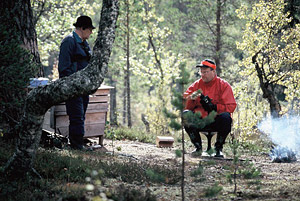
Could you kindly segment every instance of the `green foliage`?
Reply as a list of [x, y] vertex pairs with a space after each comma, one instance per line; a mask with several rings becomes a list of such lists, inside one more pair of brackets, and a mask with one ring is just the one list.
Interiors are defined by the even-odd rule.
[[7, 141], [4, 141], [2, 136], [0, 139], [0, 164], [5, 164], [3, 163], [7, 162], [9, 155], [10, 157], [13, 153], [13, 149], [15, 148], [15, 146]]
[[154, 143], [155, 141], [155, 136], [150, 133], [146, 133], [145, 131], [141, 131], [136, 129], [123, 127], [110, 127], [112, 128], [107, 128], [105, 131], [105, 137], [108, 139], [121, 140], [125, 139], [132, 140], [137, 140], [141, 142], [145, 142]]
[[[138, 162], [134, 161], [119, 161], [112, 157], [104, 161], [103, 158], [108, 157], [100, 152], [89, 152], [88, 156], [94, 159], [82, 158], [87, 156], [87, 153], [79, 151], [61, 150], [49, 150], [39, 149], [37, 155], [34, 167], [43, 179], [33, 177], [29, 174], [20, 180], [16, 181], [10, 181], [4, 177], [0, 176], [0, 200], [22, 200], [26, 201], [33, 200], [84, 200], [92, 194], [96, 198], [100, 196], [103, 192], [101, 189], [102, 185], [106, 178], [121, 178], [123, 182], [134, 183], [140, 183], [149, 182], [171, 184], [176, 184], [180, 179], [180, 171], [176, 168], [172, 167], [146, 163], [142, 161]], [[139, 198], [145, 198], [153, 200], [154, 196], [150, 195], [150, 192], [142, 192], [146, 189], [141, 189], [123, 188], [123, 190], [118, 188], [109, 193], [105, 192], [109, 198], [116, 197], [124, 197], [136, 195]], [[0, 137], [0, 165], [3, 166], [13, 152], [14, 146], [9, 144]]]
[[[33, 13], [36, 21], [36, 30], [38, 38], [38, 45], [42, 63], [48, 67], [48, 63], [49, 55], [53, 55], [58, 56], [59, 47], [62, 39], [74, 29], [73, 23], [76, 23], [76, 18], [82, 15], [86, 15], [90, 16], [93, 20], [93, 24], [98, 25], [100, 19], [101, 1], [92, 1], [87, 0], [75, 1], [68, 1], [46, 0], [39, 1], [31, 0], [31, 4], [33, 9]], [[94, 31], [89, 40], [91, 47], [96, 38], [96, 31]]]
[[138, 189], [129, 189], [124, 186], [125, 185], [120, 185], [115, 191], [111, 197], [110, 198], [114, 200], [116, 200], [139, 201], [143, 200], [144, 201], [153, 201], [157, 200], [155, 196], [150, 193], [150, 190], [146, 190], [144, 193], [142, 188]]
[[241, 145], [239, 143], [235, 138], [231, 144], [230, 143], [231, 150], [232, 148], [233, 158], [234, 156], [233, 161], [234, 165], [237, 165], [239, 160], [240, 154], [238, 151], [239, 146]]
[[242, 75], [254, 80], [254, 76], [258, 75], [260, 82], [260, 86], [264, 86], [269, 89], [271, 89], [273, 93], [276, 85], [281, 85], [289, 88], [289, 93], [295, 90], [295, 86], [294, 77], [298, 77], [299, 69], [294, 67], [299, 63], [300, 53], [299, 43], [300, 41], [300, 27], [298, 23], [295, 27], [288, 26], [292, 19], [284, 9], [286, 5], [285, 0], [278, 0], [274, 1], [260, 1], [250, 8], [243, 6], [237, 10], [238, 16], [242, 19], [246, 20], [246, 25], [243, 34], [243, 41], [237, 43], [238, 48], [246, 52], [244, 59], [240, 63], [244, 68]]
[[[91, 167], [96, 166], [92, 161], [84, 162], [81, 157], [77, 157], [67, 152], [69, 151], [50, 151], [39, 149], [37, 155], [34, 167], [37, 171], [44, 179], [38, 178], [29, 173], [26, 176], [19, 180], [11, 181], [1, 175], [0, 180], [0, 200], [22, 200], [26, 201], [51, 200], [57, 200], [80, 199], [84, 198], [85, 189], [78, 185], [71, 185], [75, 182], [81, 183], [85, 181], [85, 177], [89, 175], [86, 170]], [[2, 168], [13, 153], [15, 147], [0, 137], [0, 154], [0, 164]]]
[[202, 116], [200, 112], [192, 113], [194, 112], [188, 112], [183, 115], [184, 126], [185, 125], [190, 126], [194, 126], [200, 129], [205, 127], [205, 126], [214, 122], [214, 119], [217, 113], [214, 111], [212, 111], [207, 117], [203, 118], [200, 117]]
[[[233, 56], [240, 54], [236, 49], [235, 43], [240, 37], [241, 21], [236, 17], [235, 10], [242, 2], [249, 3], [245, 1], [235, 0], [228, 0], [224, 2], [200, 0], [176, 0], [172, 1], [160, 1], [157, 10], [161, 16], [164, 16], [164, 25], [169, 27], [172, 31], [168, 45], [174, 51], [191, 57], [191, 60], [198, 62], [206, 58], [214, 58], [217, 56], [221, 58], [222, 76], [225, 74], [236, 79], [234, 74], [226, 73], [228, 66], [236, 66], [237, 59]], [[221, 49], [217, 52], [216, 48], [217, 44], [216, 37], [216, 12], [218, 3], [220, 3], [222, 7], [221, 14]], [[194, 67], [189, 69], [193, 71], [197, 71]]]
[[154, 170], [148, 169], [146, 171], [147, 178], [148, 177], [152, 182], [161, 183], [165, 181], [165, 177], [162, 175], [158, 173], [153, 171]]
[[[180, 66], [180, 76], [176, 79], [177, 89], [173, 89], [173, 98], [171, 102], [173, 106], [176, 110], [177, 114], [176, 114], [173, 112], [168, 111], [166, 108], [163, 109], [164, 113], [167, 118], [171, 119], [171, 121], [169, 125], [172, 128], [176, 130], [178, 130], [182, 129], [182, 118], [181, 114], [184, 107], [183, 96], [183, 90], [185, 86], [184, 84], [189, 78], [185, 68], [186, 63], [181, 63]], [[180, 123], [176, 121], [179, 119], [180, 119]], [[179, 87], [179, 91], [178, 89]]]
[[144, 189], [140, 188], [136, 189], [130, 187], [126, 187], [126, 186], [122, 184], [116, 187], [106, 190], [103, 189], [103, 184], [105, 181], [105, 174], [104, 170], [101, 169], [97, 171], [95, 170], [89, 171], [90, 175], [90, 176], [86, 178], [86, 189], [89, 193], [90, 196], [92, 200], [105, 200], [109, 199], [116, 200], [137, 200], [135, 201], [142, 200], [156, 200], [156, 197], [152, 195], [148, 189], [144, 193]]
[[253, 163], [252, 164], [249, 160], [245, 160], [247, 161], [241, 163], [240, 158], [240, 145], [241, 145], [235, 138], [230, 145], [230, 146], [232, 150], [233, 156], [232, 168], [231, 168], [229, 173], [226, 176], [227, 180], [232, 184], [234, 184], [234, 193], [238, 192], [237, 191], [237, 183], [238, 175], [245, 179], [256, 179], [256, 182], [250, 182], [247, 184], [251, 185], [251, 183], [256, 184], [258, 184], [261, 173], [260, 169], [256, 168]]
[[218, 195], [223, 189], [223, 188], [222, 186], [218, 186], [220, 185], [216, 182], [212, 187], [209, 187], [205, 189], [205, 196], [208, 197], [214, 197]]
[[239, 161], [240, 153], [238, 151], [239, 145], [240, 145], [236, 139], [234, 139], [230, 145], [233, 155], [233, 160], [232, 164], [233, 166], [230, 172], [226, 176], [227, 180], [231, 183], [229, 184], [234, 184], [234, 193], [238, 192], [237, 191], [237, 174], [239, 167]]
[[183, 157], [182, 156], [182, 150], [177, 150], [179, 149], [175, 150], [175, 154], [177, 158]]
[[16, 32], [13, 28], [8, 30], [5, 24], [0, 24], [0, 53], [1, 55], [0, 64], [0, 120], [1, 124], [8, 124], [11, 130], [4, 130], [4, 134], [10, 133], [11, 137], [16, 134], [16, 130], [12, 130], [19, 123], [22, 113], [22, 111], [27, 93], [27, 87], [29, 84], [29, 78], [34, 77], [38, 69], [36, 64], [32, 60], [32, 55], [28, 51], [21, 47], [20, 33]]
[[180, 130], [182, 127], [182, 125], [174, 120], [171, 120], [170, 124], [169, 125], [170, 127], [176, 130]]
[[213, 166], [216, 165], [216, 161], [212, 160], [207, 161], [203, 162], [203, 167], [205, 165], [209, 166]]
[[99, 165], [104, 171], [106, 177], [117, 178], [121, 178], [123, 182], [134, 183], [132, 182], [142, 183], [150, 180], [155, 183], [162, 183], [173, 184], [177, 183], [180, 179], [179, 170], [171, 167], [158, 165], [153, 165], [146, 163], [140, 163], [133, 161], [124, 162], [124, 163], [113, 161], [109, 162], [105, 162], [99, 161]]
[[178, 118], [178, 114], [176, 114], [167, 110], [166, 108], [163, 108], [163, 112], [167, 118], [174, 119]]
[[240, 169], [241, 176], [242, 174], [245, 179], [255, 179], [260, 177], [261, 175], [261, 170], [255, 167], [253, 163], [252, 163], [248, 160], [246, 161], [245, 161], [243, 165], [246, 168], [241, 170]]
[[85, 189], [78, 186], [71, 186], [67, 188], [67, 184], [66, 183], [62, 185], [62, 183], [51, 180], [43, 180], [26, 175], [22, 180], [16, 181], [12, 181], [4, 180], [4, 178], [0, 178], [0, 189], [1, 187], [0, 198], [2, 200], [19, 200], [28, 201], [51, 200], [79, 200], [84, 199]]
[[200, 163], [199, 165], [196, 169], [191, 171], [190, 175], [193, 177], [201, 176], [203, 173], [204, 169], [202, 165]]
[[255, 139], [255, 141], [246, 141], [242, 143], [240, 143], [240, 146], [244, 153], [246, 152], [247, 154], [248, 152], [252, 155], [260, 155], [262, 153], [270, 151], [270, 147], [272, 146], [272, 142], [270, 140], [266, 139]]
[[258, 78], [255, 77], [250, 79], [245, 79], [239, 82], [234, 84], [233, 88], [234, 92], [238, 105], [233, 115], [233, 129], [234, 131], [242, 142], [246, 142], [253, 138], [253, 136], [257, 133], [255, 127], [260, 122], [263, 117], [267, 115], [269, 108], [268, 102], [263, 98], [262, 92], [258, 84]]
[[[298, 70], [297, 70], [293, 72], [293, 76], [290, 77], [286, 80], [285, 80], [283, 85], [287, 87], [284, 92], [287, 102], [288, 100], [288, 106], [287, 104], [286, 110], [282, 111], [285, 113], [288, 111], [290, 114], [294, 115], [299, 114], [300, 102], [300, 72], [298, 67]], [[295, 66], [299, 65], [300, 64], [295, 64]]]
[[89, 175], [87, 171], [90, 168], [88, 167], [92, 164], [86, 163], [82, 163], [83, 158], [79, 157], [74, 157], [70, 155], [61, 155], [61, 157], [58, 153], [44, 150], [46, 151], [40, 151], [37, 155], [35, 168], [43, 178], [52, 179], [65, 180], [69, 182], [83, 182], [88, 175]]
[[[178, 66], [187, 59], [181, 54], [173, 52], [166, 44], [171, 33], [169, 27], [163, 25], [164, 20], [162, 16], [157, 15], [157, 8], [156, 1], [129, 1], [129, 11], [130, 51], [130, 76], [132, 121], [134, 126], [141, 127], [140, 117], [142, 113], [146, 115], [150, 126], [150, 130], [158, 135], [163, 135], [169, 132], [168, 121], [162, 112], [162, 108], [171, 108], [170, 102], [173, 98], [171, 92], [173, 86], [174, 78], [178, 76]], [[126, 24], [126, 17], [127, 13], [125, 1], [120, 1], [120, 15], [118, 21], [118, 26], [116, 42], [117, 46], [114, 47], [112, 58], [110, 62], [111, 70], [113, 79], [118, 79], [117, 87], [120, 92], [125, 90], [124, 79], [126, 72], [124, 67], [126, 66], [126, 53], [127, 47], [123, 44], [126, 44], [127, 29]], [[118, 94], [118, 108], [122, 110], [124, 102], [121, 102], [124, 96], [122, 92]]]

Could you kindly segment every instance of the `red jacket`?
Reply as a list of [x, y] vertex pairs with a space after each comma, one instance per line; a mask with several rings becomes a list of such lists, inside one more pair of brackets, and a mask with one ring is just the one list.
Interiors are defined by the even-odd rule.
[[[200, 79], [196, 81], [191, 85], [188, 88], [184, 94], [184, 98], [196, 91], [200, 89], [202, 90], [203, 95], [207, 95], [208, 97], [212, 99], [212, 103], [217, 105], [217, 113], [219, 114], [225, 112], [233, 113], [237, 105], [235, 100], [234, 97], [232, 89], [228, 82], [216, 76], [213, 80], [207, 83], [206, 83], [201, 79]], [[203, 108], [200, 102], [200, 97], [199, 97], [195, 100], [187, 100], [186, 102], [185, 109], [191, 110], [195, 112], [201, 112], [203, 118], [207, 116], [208, 114]]]

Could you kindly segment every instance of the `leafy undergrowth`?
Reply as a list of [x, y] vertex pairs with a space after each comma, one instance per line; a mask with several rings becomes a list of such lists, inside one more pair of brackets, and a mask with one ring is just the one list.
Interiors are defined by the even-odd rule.
[[[108, 138], [105, 142], [106, 152], [101, 149], [91, 152], [39, 148], [34, 167], [43, 179], [37, 178], [30, 174], [17, 181], [10, 181], [2, 177], [0, 179], [0, 200], [105, 200], [109, 199], [116, 200], [181, 200], [181, 158], [176, 156], [175, 152], [181, 148], [177, 142], [173, 148], [158, 148], [152, 144], [122, 140], [112, 142]], [[298, 200], [300, 196], [300, 170], [298, 162], [285, 164], [281, 163], [272, 163], [265, 152], [255, 144], [250, 145], [244, 144], [236, 147], [238, 154], [232, 154], [232, 147], [225, 145], [226, 159], [216, 159], [210, 156], [192, 157], [189, 153], [193, 148], [187, 143], [187, 148], [185, 174], [185, 200]], [[0, 165], [3, 166], [14, 151], [14, 147], [0, 138]]]

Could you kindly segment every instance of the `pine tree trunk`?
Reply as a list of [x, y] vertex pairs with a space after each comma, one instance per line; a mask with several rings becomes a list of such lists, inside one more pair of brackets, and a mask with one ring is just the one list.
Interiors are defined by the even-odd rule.
[[123, 125], [127, 124], [126, 123], [126, 121], [127, 111], [126, 113], [127, 109], [127, 82], [126, 75], [126, 71], [124, 68], [124, 74], [125, 74], [124, 78], [124, 82], [123, 97], [123, 113], [122, 111], [123, 117], [122, 115], [123, 119]]
[[[24, 114], [21, 120], [18, 142], [15, 152], [4, 167], [4, 172], [10, 176], [19, 177], [23, 175], [27, 172], [33, 170], [33, 165], [36, 152], [40, 140], [44, 115], [48, 109], [52, 106], [67, 100], [78, 96], [90, 94], [96, 91], [103, 81], [104, 77], [107, 72], [107, 67], [113, 43], [114, 43], [116, 23], [118, 15], [118, 0], [103, 0], [103, 5], [101, 13], [101, 20], [99, 26], [99, 32], [95, 44], [90, 64], [84, 69], [70, 76], [58, 80], [46, 86], [37, 88], [30, 92], [27, 98], [24, 109]], [[20, 10], [24, 9], [24, 12], [30, 12], [30, 3], [26, 6], [20, 5]], [[25, 18], [19, 18], [26, 21], [19, 24], [33, 23], [31, 17]], [[12, 9], [11, 12], [15, 12]], [[27, 22], [28, 19], [31, 22]]]
[[[0, 2], [0, 10], [2, 14], [1, 15], [5, 14], [9, 18], [14, 20], [13, 24], [9, 24], [7, 27], [10, 27], [12, 30], [14, 27], [16, 32], [17, 30], [20, 35], [20, 41], [22, 41], [22, 46], [30, 52], [33, 56], [33, 61], [39, 64], [40, 64], [40, 58], [38, 50], [37, 39], [36, 33], [33, 20], [33, 14], [30, 2], [30, 0], [11, 0], [9, 1], [5, 0]], [[42, 76], [44, 75], [42, 65], [40, 65], [39, 71], [37, 76]], [[10, 21], [5, 22], [10, 23]]]
[[114, 86], [114, 88], [110, 90], [110, 125], [116, 125], [118, 124], [117, 119], [117, 110], [116, 112], [117, 108], [117, 103], [116, 98], [117, 90], [116, 81], [114, 80], [113, 79], [111, 75], [109, 76], [110, 84], [113, 88]]
[[127, 61], [126, 80], [127, 85], [126, 87], [127, 93], [126, 91], [127, 97], [127, 123], [129, 128], [131, 128], [132, 124], [131, 119], [131, 102], [130, 97], [131, 99], [130, 92], [130, 61], [129, 63], [130, 55], [130, 37], [129, 20], [129, 1], [127, 0], [126, 3], [126, 26], [127, 30], [126, 37], [127, 35], [126, 42], [126, 57]]
[[222, 71], [221, 70], [221, 57], [220, 59], [221, 51], [221, 18], [221, 0], [217, 0], [217, 4], [216, 19], [216, 39], [215, 54], [214, 59], [216, 63], [217, 69], [217, 74], [220, 75]]

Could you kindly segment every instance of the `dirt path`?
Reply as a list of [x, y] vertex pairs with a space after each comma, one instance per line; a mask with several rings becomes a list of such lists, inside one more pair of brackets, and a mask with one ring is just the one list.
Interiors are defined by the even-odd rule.
[[[286, 163], [272, 163], [267, 154], [263, 153], [259, 155], [243, 155], [239, 158], [244, 161], [249, 158], [250, 162], [249, 167], [239, 166], [240, 171], [244, 171], [248, 168], [251, 172], [250, 166], [252, 163], [255, 170], [261, 169], [261, 177], [254, 179], [245, 179], [240, 176], [237, 179], [237, 195], [232, 194], [234, 188], [234, 184], [230, 184], [226, 178], [232, 172], [233, 164], [232, 157], [226, 147], [224, 151], [227, 155], [226, 160], [219, 160], [212, 157], [194, 157], [189, 154], [193, 148], [187, 145], [185, 157], [186, 161], [185, 190], [185, 196], [186, 200], [272, 200], [300, 200], [300, 162]], [[159, 148], [152, 144], [129, 141], [114, 141], [114, 147], [111, 140], [105, 140], [104, 145], [108, 152], [113, 152], [121, 158], [132, 158], [139, 161], [158, 164], [167, 164], [171, 166], [181, 167], [181, 158], [176, 158], [175, 154], [175, 150], [180, 148], [180, 143], [171, 148]], [[155, 194], [159, 200], [181, 200], [180, 182], [174, 185], [153, 184], [145, 186], [138, 186], [139, 188], [150, 189], [152, 194]], [[217, 181], [223, 188], [221, 192], [215, 197], [208, 198], [204, 195]], [[191, 176], [191, 172], [197, 168], [200, 163], [203, 167], [203, 175]], [[134, 185], [111, 179], [106, 185], [118, 184], [122, 183], [128, 186], [134, 187]]]

